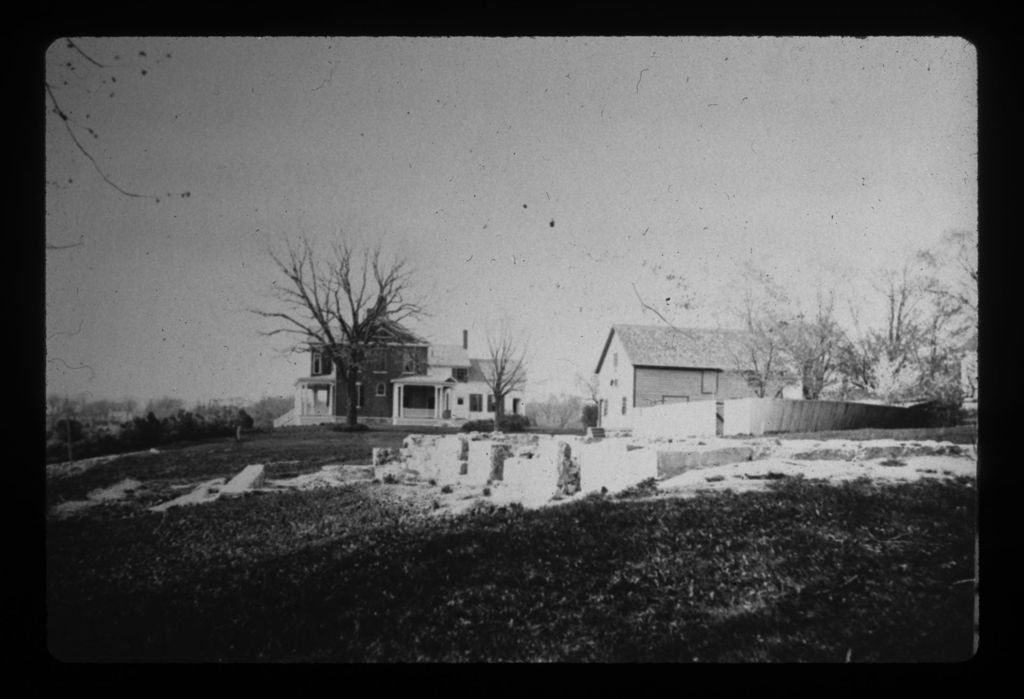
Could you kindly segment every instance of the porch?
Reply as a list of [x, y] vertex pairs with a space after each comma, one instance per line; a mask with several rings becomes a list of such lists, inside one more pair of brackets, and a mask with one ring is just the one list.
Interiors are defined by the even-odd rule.
[[453, 420], [451, 410], [452, 396], [455, 380], [450, 377], [444, 378], [425, 376], [411, 376], [393, 380], [393, 398], [392, 423], [398, 425], [419, 425], [424, 426], [435, 425], [458, 424], [462, 421]]
[[333, 402], [336, 396], [336, 382], [319, 378], [303, 378], [296, 382], [295, 404], [292, 410], [274, 421], [274, 426], [303, 425], [314, 425], [332, 422], [336, 421], [333, 411]]

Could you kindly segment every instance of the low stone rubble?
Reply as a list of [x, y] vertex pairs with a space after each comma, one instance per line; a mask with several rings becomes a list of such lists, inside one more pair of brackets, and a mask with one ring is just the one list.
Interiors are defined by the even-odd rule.
[[[197, 485], [191, 492], [150, 509], [155, 511], [255, 492], [335, 487], [360, 480], [438, 487], [446, 506], [435, 500], [435, 509], [453, 513], [483, 499], [497, 504], [517, 502], [531, 508], [593, 493], [617, 493], [648, 480], [657, 481], [661, 490], [734, 488], [749, 489], [769, 478], [826, 473], [835, 478], [890, 477], [898, 471], [913, 477], [921, 473], [960, 475], [974, 473], [974, 449], [947, 442], [878, 440], [863, 442], [844, 440], [810, 440], [693, 438], [644, 440], [630, 436], [477, 433], [434, 435], [410, 434], [399, 449], [374, 448], [370, 465], [329, 465], [314, 473], [286, 479], [266, 479], [263, 464], [249, 465], [229, 481], [217, 479]], [[928, 468], [896, 469], [907, 464], [906, 458], [920, 462], [935, 459], [940, 465]], [[963, 467], [949, 468], [950, 459], [968, 461]]]
[[[594, 436], [482, 433], [451, 435], [410, 435], [399, 451], [375, 450], [374, 477], [387, 481], [431, 481], [437, 485], [463, 486], [501, 485], [502, 501], [517, 493], [523, 502], [540, 503], [593, 492], [616, 493], [649, 479], [666, 482], [688, 472], [758, 462], [774, 468], [790, 476], [819, 462], [845, 462], [853, 466], [888, 466], [908, 457], [943, 456], [972, 456], [970, 449], [948, 442], [901, 442], [893, 440], [862, 442], [843, 440], [810, 441], [761, 438], [746, 440], [711, 438], [654, 439], [645, 440], [627, 436]], [[749, 479], [768, 478], [754, 474]]]

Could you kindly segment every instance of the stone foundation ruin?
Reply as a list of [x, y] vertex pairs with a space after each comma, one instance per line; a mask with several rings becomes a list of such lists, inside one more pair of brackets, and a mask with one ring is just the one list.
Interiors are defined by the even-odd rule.
[[409, 434], [401, 449], [373, 449], [374, 478], [389, 481], [403, 480], [428, 481], [441, 485], [480, 487], [497, 483], [520, 494], [525, 501], [541, 502], [582, 493], [619, 492], [648, 479], [664, 480], [692, 470], [772, 458], [803, 460], [859, 460], [930, 454], [960, 454], [962, 448], [949, 443], [861, 443], [838, 440], [822, 442], [784, 443], [776, 439], [726, 440], [711, 438], [660, 439], [610, 438], [514, 433], [472, 433], [447, 435]]

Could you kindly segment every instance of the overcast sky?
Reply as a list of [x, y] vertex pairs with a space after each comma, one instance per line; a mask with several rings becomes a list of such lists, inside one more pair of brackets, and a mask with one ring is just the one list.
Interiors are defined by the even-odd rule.
[[[486, 355], [486, 333], [504, 316], [528, 338], [531, 395], [573, 391], [573, 376], [592, 372], [611, 324], [661, 322], [641, 305], [636, 293], [681, 325], [730, 325], [727, 307], [742, 263], [753, 261], [799, 292], [841, 270], [855, 283], [916, 249], [933, 246], [947, 230], [977, 228], [977, 141], [976, 56], [973, 46], [960, 38], [569, 38], [152, 38], [76, 38], [81, 54], [58, 40], [47, 53], [47, 81], [95, 165], [77, 148], [57, 115], [47, 115], [47, 244], [67, 248], [47, 251], [47, 392], [88, 393], [93, 398], [176, 396], [187, 400], [291, 394], [293, 381], [308, 370], [308, 359], [287, 354], [285, 340], [260, 336], [272, 327], [245, 309], [268, 303], [266, 293], [276, 274], [267, 252], [295, 235], [381, 245], [412, 263], [430, 315], [412, 327], [433, 342], [457, 344], [467, 328], [472, 356]], [[696, 310], [684, 313], [670, 301], [677, 290], [666, 273], [682, 275], [696, 291]]]

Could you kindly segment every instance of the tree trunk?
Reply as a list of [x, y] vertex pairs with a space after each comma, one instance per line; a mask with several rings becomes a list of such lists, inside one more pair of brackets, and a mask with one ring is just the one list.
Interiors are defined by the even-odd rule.
[[494, 429], [496, 431], [500, 431], [500, 425], [504, 417], [504, 396], [499, 397], [495, 395], [495, 406]]
[[357, 373], [354, 368], [349, 368], [346, 374], [347, 413], [346, 424], [350, 426], [355, 426], [358, 422], [357, 391]]

